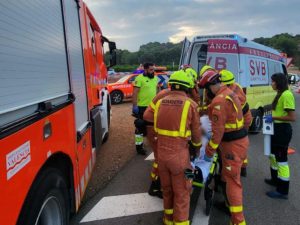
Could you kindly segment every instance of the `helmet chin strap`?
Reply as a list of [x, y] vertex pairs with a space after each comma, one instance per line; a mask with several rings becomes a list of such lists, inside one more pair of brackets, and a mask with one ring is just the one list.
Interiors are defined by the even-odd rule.
[[212, 99], [216, 96], [215, 95], [212, 91], [209, 85], [207, 88], [207, 96], [211, 99]]

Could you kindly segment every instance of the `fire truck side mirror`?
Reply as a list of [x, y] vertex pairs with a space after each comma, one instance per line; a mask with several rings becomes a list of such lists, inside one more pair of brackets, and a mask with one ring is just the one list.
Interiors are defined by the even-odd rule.
[[110, 59], [110, 63], [109, 67], [111, 67], [115, 65], [116, 65], [117, 60], [116, 47], [116, 43], [114, 42], [109, 42]]

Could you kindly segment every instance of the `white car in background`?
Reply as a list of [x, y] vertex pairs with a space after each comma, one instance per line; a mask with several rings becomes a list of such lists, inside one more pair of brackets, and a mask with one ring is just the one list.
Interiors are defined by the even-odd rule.
[[289, 76], [288, 81], [289, 79], [289, 84], [293, 84], [291, 85], [297, 84], [300, 80], [300, 76], [298, 74], [294, 74], [290, 73], [287, 75]]
[[112, 75], [116, 74], [115, 70], [111, 68], [107, 71], [108, 73], [108, 75]]

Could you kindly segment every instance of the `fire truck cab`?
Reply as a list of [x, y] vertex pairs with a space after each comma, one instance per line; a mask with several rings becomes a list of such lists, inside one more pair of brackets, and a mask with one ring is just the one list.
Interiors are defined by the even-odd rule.
[[204, 65], [207, 64], [218, 70], [227, 69], [231, 71], [235, 74], [235, 81], [241, 85], [246, 93], [247, 98], [253, 117], [253, 121], [250, 130], [257, 132], [262, 128], [262, 118], [265, 111], [269, 111], [271, 108], [271, 103], [277, 93], [271, 88], [271, 75], [280, 72], [287, 74], [286, 65], [286, 59], [276, 50], [249, 40], [236, 34], [226, 34], [224, 35], [218, 35], [196, 36], [191, 42], [186, 38], [183, 43], [182, 53], [181, 54], [180, 65], [187, 64], [191, 64], [193, 68], [199, 72]]
[[1, 40], [0, 54], [0, 172], [1, 224], [9, 225], [22, 224], [62, 225], [68, 223], [70, 216], [78, 210], [95, 162], [96, 152], [108, 135], [110, 119], [110, 99], [107, 89], [107, 67], [104, 62], [104, 44], [108, 45], [111, 57], [110, 66], [114, 65], [116, 60], [115, 55], [116, 44], [105, 37], [95, 19], [85, 4], [82, 0], [42, 0], [38, 1], [6, 1], [1, 4], [0, 11]]

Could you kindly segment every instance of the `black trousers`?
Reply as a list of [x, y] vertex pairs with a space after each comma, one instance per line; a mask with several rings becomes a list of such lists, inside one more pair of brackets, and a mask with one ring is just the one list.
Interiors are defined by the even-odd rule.
[[274, 181], [276, 181], [277, 185], [277, 191], [280, 193], [284, 194], [288, 194], [289, 188], [289, 177], [285, 177], [279, 176], [285, 173], [289, 168], [287, 163], [288, 161], [288, 149], [292, 136], [292, 128], [290, 124], [291, 123], [274, 123], [274, 135], [271, 136], [271, 153], [275, 156], [277, 167], [278, 168], [271, 167], [271, 176]]
[[[137, 126], [135, 126], [135, 135], [136, 151], [138, 152], [143, 150], [143, 136], [145, 136], [145, 130], [142, 129]], [[139, 112], [137, 116], [137, 119], [143, 119], [143, 115], [145, 111], [148, 108], [146, 107], [140, 107], [139, 105], [138, 109], [139, 107]]]

